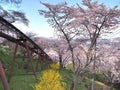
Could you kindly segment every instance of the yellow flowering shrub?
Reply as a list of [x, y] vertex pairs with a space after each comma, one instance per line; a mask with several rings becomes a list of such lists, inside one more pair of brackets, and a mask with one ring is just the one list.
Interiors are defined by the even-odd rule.
[[53, 62], [52, 64], [50, 64], [51, 69], [58, 70], [60, 68], [60, 64], [58, 63], [54, 64]]
[[64, 89], [66, 85], [64, 84], [66, 83], [62, 82], [62, 76], [58, 73], [60, 72], [56, 71], [59, 67], [59, 65], [55, 64], [51, 64], [50, 67], [51, 65], [51, 69], [45, 70], [42, 75], [43, 76], [39, 78], [39, 82], [35, 84], [35, 90], [66, 90]]

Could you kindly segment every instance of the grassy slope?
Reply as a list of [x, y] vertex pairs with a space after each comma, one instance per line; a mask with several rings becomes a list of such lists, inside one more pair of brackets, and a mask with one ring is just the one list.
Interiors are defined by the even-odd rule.
[[[33, 75], [14, 75], [11, 80], [10, 85], [9, 83], [10, 87], [10, 90], [34, 90], [33, 87], [35, 83], [35, 80]], [[64, 70], [60, 70], [61, 75], [63, 76], [64, 82], [66, 82], [67, 86], [66, 90], [69, 90], [71, 84], [72, 78], [72, 72], [68, 70], [62, 69]], [[90, 90], [88, 88], [90, 87], [86, 88], [85, 85], [86, 85], [90, 86], [91, 84], [91, 80], [89, 79], [85, 79], [87, 80], [82, 81], [82, 83], [79, 82], [81, 81], [80, 78], [77, 78], [78, 82], [76, 90]], [[0, 81], [0, 90], [3, 90], [2, 84]], [[97, 90], [99, 86], [98, 84], [95, 85], [96, 87]], [[40, 76], [40, 75], [41, 74], [37, 75]]]
[[[10, 90], [33, 90], [32, 86], [34, 85], [35, 81], [33, 76], [29, 75], [30, 76], [27, 75], [23, 76], [13, 76], [10, 83], [9, 82]], [[1, 82], [0, 83], [0, 90], [4, 90]]]
[[[33, 75], [14, 75], [12, 78], [10, 84], [9, 82], [10, 88], [10, 90], [33, 90], [33, 87], [35, 83], [35, 80]], [[76, 90], [89, 90], [89, 89], [91, 85], [91, 79], [83, 79], [79, 77], [78, 79], [77, 77], [78, 82], [77, 80], [77, 86]], [[65, 81], [67, 86], [66, 90], [69, 90], [70, 88], [70, 87], [72, 80], [72, 75], [73, 75], [72, 71], [64, 69], [62, 70], [60, 70], [60, 72], [63, 77], [64, 83]], [[2, 60], [2, 62], [5, 67], [9, 68], [9, 67], [12, 57], [11, 53], [7, 53], [9, 52], [7, 50], [6, 53], [4, 53], [0, 52], [0, 57]], [[20, 69], [22, 68], [18, 69], [16, 67], [14, 69], [14, 73], [16, 74], [25, 73], [25, 70]], [[3, 90], [2, 83], [0, 79], [0, 90]], [[16, 62], [21, 63], [23, 63], [22, 60], [19, 59], [19, 61], [17, 58]], [[95, 85], [96, 87], [96, 90], [100, 85], [96, 83]], [[10, 70], [6, 69], [6, 73], [8, 73], [8, 71]], [[41, 74], [40, 72], [38, 76], [42, 75]], [[15, 63], [15, 67], [16, 66], [17, 63]]]

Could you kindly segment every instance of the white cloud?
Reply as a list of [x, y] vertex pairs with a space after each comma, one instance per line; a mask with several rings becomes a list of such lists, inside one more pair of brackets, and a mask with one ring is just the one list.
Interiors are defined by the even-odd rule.
[[31, 30], [30, 29], [30, 28], [22, 23], [16, 22], [12, 24], [14, 25], [14, 26], [18, 28], [18, 29], [24, 33], [25, 33]]
[[30, 27], [18, 22], [17, 22], [13, 24], [15, 26], [21, 31], [24, 33], [28, 32], [32, 32], [37, 34], [37, 36], [44, 37], [49, 37], [47, 38], [51, 37], [54, 37], [54, 30], [50, 27], [47, 26], [43, 28], [38, 29], [34, 29], [30, 28]]

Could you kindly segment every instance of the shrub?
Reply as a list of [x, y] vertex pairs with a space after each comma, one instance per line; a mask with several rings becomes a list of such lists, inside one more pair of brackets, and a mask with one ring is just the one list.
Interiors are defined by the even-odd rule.
[[51, 64], [50, 63], [50, 68], [54, 70], [58, 70], [60, 67], [59, 63], [53, 64], [55, 63]]
[[39, 82], [35, 84], [35, 90], [66, 90], [64, 89], [66, 85], [64, 84], [66, 83], [62, 82], [62, 77], [57, 70], [59, 69], [59, 65], [57, 64], [52, 64], [50, 65], [51, 67], [52, 68], [44, 71], [43, 70], [42, 77], [39, 78]]

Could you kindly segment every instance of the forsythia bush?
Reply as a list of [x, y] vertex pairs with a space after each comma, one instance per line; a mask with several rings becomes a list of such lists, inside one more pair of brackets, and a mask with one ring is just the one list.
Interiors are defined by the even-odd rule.
[[50, 65], [51, 69], [58, 70], [60, 66], [60, 64], [59, 63], [53, 64], [55, 63], [51, 64]]
[[45, 70], [42, 75], [43, 76], [39, 78], [39, 82], [36, 84], [35, 85], [35, 90], [66, 90], [64, 89], [66, 85], [64, 84], [66, 83], [62, 82], [62, 78], [58, 71], [57, 71], [59, 68], [59, 64], [52, 64], [50, 65], [51, 69]]

